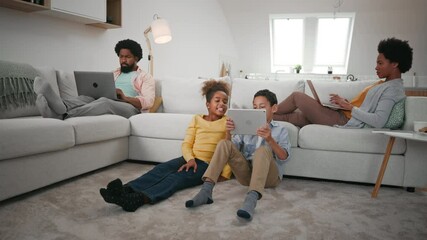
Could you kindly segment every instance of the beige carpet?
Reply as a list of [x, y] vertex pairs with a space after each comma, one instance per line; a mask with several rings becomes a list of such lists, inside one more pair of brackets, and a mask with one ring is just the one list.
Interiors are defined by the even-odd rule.
[[400, 188], [381, 187], [377, 200], [370, 197], [373, 186], [290, 178], [286, 179], [277, 189], [267, 190], [263, 199], [258, 202], [253, 222], [242, 222], [235, 215], [243, 199], [246, 189], [234, 180], [218, 184], [214, 191], [214, 203], [203, 207], [187, 210], [183, 203], [197, 192], [198, 188], [187, 189], [176, 194], [167, 200], [155, 205], [144, 206], [133, 213], [124, 212], [117, 206], [104, 203], [97, 190], [118, 176], [125, 181], [130, 180], [151, 169], [152, 165], [125, 162], [63, 182], [5, 202], [0, 202], [0, 239], [44, 239], [201, 239], [384, 239], [427, 239], [427, 192], [410, 193]]

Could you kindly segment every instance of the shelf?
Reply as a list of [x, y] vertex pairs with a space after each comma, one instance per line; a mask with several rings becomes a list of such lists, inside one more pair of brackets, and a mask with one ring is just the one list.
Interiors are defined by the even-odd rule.
[[[53, 11], [44, 11], [47, 10], [51, 10], [51, 0], [44, 0], [42, 5], [22, 0], [0, 0], [0, 7], [4, 7], [26, 12], [42, 11], [42, 13], [49, 15], [49, 14], [57, 17], [61, 17], [71, 20], [79, 20], [78, 16], [73, 16], [69, 14], [61, 14], [57, 12]], [[85, 23], [90, 26], [107, 29], [121, 28], [122, 20], [122, 0], [106, 0], [106, 17], [105, 22], [100, 22], [102, 21], [91, 23]], [[81, 22], [85, 22], [82, 19]]]
[[21, 0], [3, 0], [1, 1], [0, 2], [0, 7], [4, 7], [22, 11], [27, 12], [33, 12], [38, 11], [49, 10], [50, 8], [50, 0], [44, 0], [42, 5], [34, 3]]
[[106, 22], [102, 23], [96, 23], [88, 24], [88, 25], [96, 27], [108, 29], [119, 28], [121, 27], [122, 11], [122, 1], [120, 0], [107, 0], [107, 17]]
[[405, 92], [406, 96], [427, 96], [427, 88], [405, 88]]

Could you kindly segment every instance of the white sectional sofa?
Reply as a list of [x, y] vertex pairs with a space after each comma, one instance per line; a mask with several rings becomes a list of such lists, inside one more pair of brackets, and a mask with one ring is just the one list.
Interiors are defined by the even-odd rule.
[[[200, 90], [203, 79], [157, 79], [156, 94], [163, 97], [163, 104], [156, 113], [139, 114], [128, 119], [118, 116], [109, 115], [71, 118], [66, 120], [46, 119], [39, 117], [33, 106], [25, 108], [25, 113], [2, 113], [0, 121], [0, 201], [40, 188], [47, 185], [128, 159], [152, 162], [163, 162], [181, 155], [181, 145], [187, 126], [193, 114], [207, 112]], [[370, 129], [342, 129], [318, 125], [310, 125], [301, 129], [289, 123], [280, 122], [288, 129], [292, 146], [291, 158], [285, 165], [286, 175], [369, 183], [374, 183], [381, 163], [387, 142], [387, 138], [380, 134], [373, 134]], [[427, 185], [427, 163], [425, 159], [427, 148], [420, 143], [397, 139], [383, 183], [396, 186], [413, 187], [423, 187]], [[300, 79], [291, 81], [262, 81], [242, 79], [233, 79], [232, 86], [231, 108], [250, 108], [253, 95], [257, 90], [267, 88], [277, 93], [279, 101], [295, 90], [306, 91], [305, 82]], [[56, 71], [52, 68], [37, 68], [41, 76], [49, 80], [52, 86], [63, 96], [76, 94], [72, 74]], [[427, 120], [427, 97], [408, 97], [406, 103], [406, 116], [405, 129], [412, 129], [413, 120]], [[332, 88], [337, 90], [341, 87], [344, 94], [352, 94], [366, 83], [356, 83], [333, 83]], [[319, 85], [319, 92], [326, 91]]]
[[[119, 162], [128, 159], [128, 150], [130, 130], [130, 123], [128, 119], [119, 116], [111, 115], [72, 118], [64, 121], [55, 119], [41, 118], [35, 106], [27, 106], [10, 111], [2, 111], [0, 117], [0, 201], [66, 179]], [[64, 78], [64, 73], [56, 71], [52, 68], [36, 68], [42, 77], [47, 79], [57, 93], [66, 94], [76, 94], [71, 79]], [[58, 85], [62, 87], [61, 92]]]
[[[389, 138], [381, 134], [374, 134], [371, 129], [344, 129], [313, 124], [300, 128], [286, 122], [280, 122], [288, 129], [292, 147], [291, 158], [285, 165], [285, 175], [325, 179], [367, 183], [375, 183]], [[199, 90], [203, 80], [198, 79], [186, 80], [165, 79], [157, 82], [159, 91], [163, 97], [163, 108], [161, 112], [138, 115], [130, 118], [131, 126], [131, 135], [129, 139], [129, 158], [136, 160], [163, 162], [180, 155], [180, 145], [189, 121], [194, 113], [206, 113]], [[409, 187], [425, 187], [427, 183], [427, 177], [424, 173], [427, 169], [427, 149], [422, 143], [397, 139], [395, 143], [382, 184]], [[280, 81], [233, 79], [232, 83], [231, 108], [251, 108], [253, 94], [258, 90], [266, 88], [276, 93], [279, 101], [287, 96], [293, 91], [303, 91], [310, 95], [311, 93], [304, 80]], [[339, 93], [349, 99], [372, 82], [316, 82], [315, 87], [321, 99], [332, 91]], [[405, 123], [403, 129], [413, 130], [413, 120], [427, 120], [427, 97], [408, 97], [405, 103]]]

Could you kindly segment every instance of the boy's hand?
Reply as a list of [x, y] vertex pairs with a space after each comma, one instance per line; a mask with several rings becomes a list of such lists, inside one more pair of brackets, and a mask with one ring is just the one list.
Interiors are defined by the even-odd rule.
[[257, 129], [257, 135], [265, 139], [266, 139], [267, 143], [271, 138], [272, 140], [271, 131], [269, 124], [266, 123], [266, 124]]

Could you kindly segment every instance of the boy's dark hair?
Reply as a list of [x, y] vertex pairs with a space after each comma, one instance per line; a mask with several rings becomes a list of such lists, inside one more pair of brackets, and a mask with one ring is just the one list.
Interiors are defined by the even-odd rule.
[[276, 94], [267, 89], [263, 89], [265, 90], [259, 90], [256, 94], [255, 92], [254, 98], [259, 96], [263, 96], [267, 98], [267, 99], [270, 104], [270, 106], [272, 106], [278, 103], [277, 99]]
[[142, 49], [140, 45], [140, 44], [133, 40], [129, 39], [125, 39], [118, 42], [115, 47], [115, 51], [117, 55], [118, 56], [119, 56], [120, 50], [123, 49], [128, 49], [134, 56], [138, 58], [138, 61], [142, 59], [143, 53]]
[[378, 52], [384, 54], [385, 58], [393, 62], [398, 63], [398, 67], [401, 73], [405, 73], [411, 68], [412, 64], [413, 53], [413, 49], [409, 46], [408, 41], [401, 40], [394, 38], [390, 38], [380, 41], [378, 48]]
[[203, 83], [202, 92], [202, 96], [206, 96], [206, 101], [209, 102], [212, 98], [215, 92], [220, 91], [221, 91], [225, 92], [228, 97], [230, 94], [230, 84], [225, 81], [221, 80], [218, 81], [213, 79], [209, 79], [211, 80], [206, 81]]

